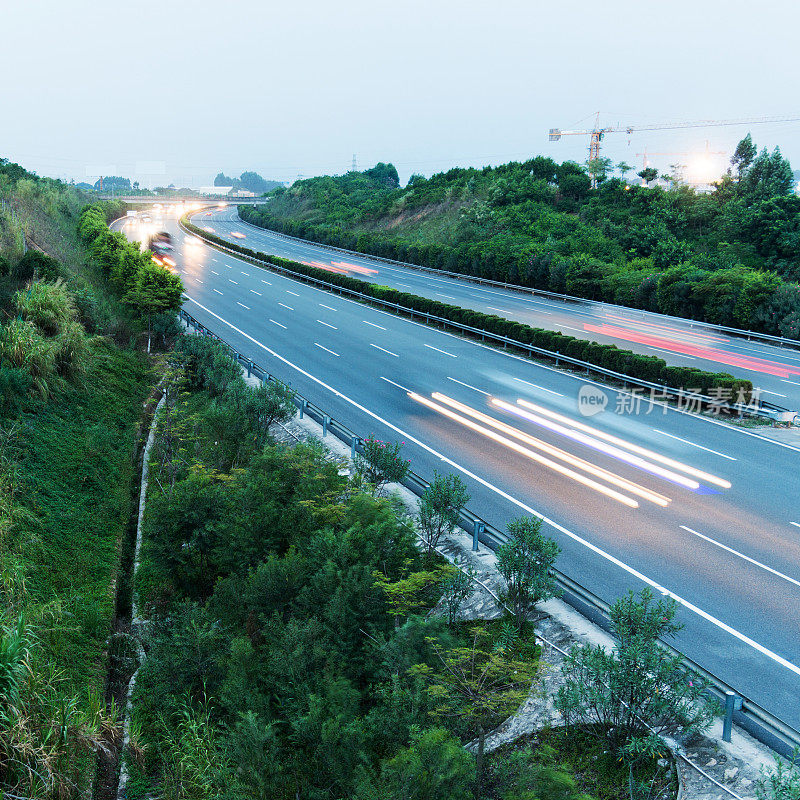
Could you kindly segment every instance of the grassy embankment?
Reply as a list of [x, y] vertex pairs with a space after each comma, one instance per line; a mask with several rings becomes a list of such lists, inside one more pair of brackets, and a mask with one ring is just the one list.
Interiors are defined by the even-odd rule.
[[[85, 199], [71, 187], [26, 172], [16, 165], [0, 162], [0, 191], [11, 206], [0, 217], [0, 487], [0, 641], [4, 669], [0, 683], [0, 788], [12, 794], [36, 798], [87, 796], [95, 771], [95, 750], [117, 738], [115, 723], [103, 702], [122, 533], [128, 521], [137, 424], [154, 376], [143, 355], [128, 347], [140, 328], [111, 291], [90, 250], [77, 237], [77, 223]], [[30, 243], [28, 255], [22, 253], [25, 239]]]
[[274, 190], [266, 206], [244, 208], [239, 212], [250, 222], [316, 241], [432, 267], [665, 313], [797, 338], [800, 334], [800, 263], [797, 246], [800, 230], [800, 198], [795, 195], [791, 168], [778, 152], [757, 154], [748, 149], [714, 191], [705, 195], [677, 182], [668, 190], [629, 185], [605, 171], [597, 189], [592, 189], [586, 169], [572, 162], [558, 163], [543, 157], [482, 169], [453, 169], [428, 178], [413, 176], [406, 187], [400, 187], [393, 166], [380, 164], [367, 172], [299, 180], [291, 188]]

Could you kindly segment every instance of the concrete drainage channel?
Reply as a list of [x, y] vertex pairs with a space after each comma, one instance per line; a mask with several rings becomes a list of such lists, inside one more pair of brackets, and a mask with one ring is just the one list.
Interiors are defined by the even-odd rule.
[[[732, 687], [666, 643], [662, 643], [666, 649], [681, 656], [685, 667], [710, 683], [710, 691], [723, 709], [727, 709], [727, 730], [731, 721], [759, 741], [786, 757], [790, 757], [796, 748], [800, 748], [800, 731], [796, 730], [738, 692]], [[585, 587], [562, 572], [554, 570], [565, 602], [605, 632], [610, 630], [607, 603]], [[362, 450], [363, 439], [302, 396], [296, 395], [295, 400], [301, 420], [307, 416], [320, 426], [323, 439], [330, 433], [349, 449], [351, 457]], [[504, 533], [467, 509], [461, 511], [460, 525], [472, 537], [472, 551], [483, 545], [493, 551], [508, 538]], [[226, 346], [235, 360], [241, 365], [248, 377], [264, 382], [278, 380], [258, 364], [241, 354], [182, 309], [179, 315], [188, 328], [193, 332], [216, 339]], [[426, 480], [412, 472], [403, 484], [418, 497], [428, 485]]]

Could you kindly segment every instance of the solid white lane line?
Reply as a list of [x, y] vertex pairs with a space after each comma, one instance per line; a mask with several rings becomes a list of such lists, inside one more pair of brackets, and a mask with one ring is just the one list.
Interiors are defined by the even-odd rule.
[[237, 300], [237, 304], [246, 309], [246, 310], [250, 310], [251, 309], [247, 306], [238, 301]]
[[782, 382], [797, 386], [800, 386], [800, 383], [792, 381], [785, 379], [781, 379]]
[[320, 306], [329, 310], [333, 311], [337, 311], [337, 309], [326, 305], [321, 303], [319, 303]]
[[455, 358], [457, 358], [457, 356], [453, 354], [448, 352], [432, 346], [433, 345], [425, 344], [423, 345], [428, 348], [449, 356]]
[[364, 323], [380, 329], [385, 331], [387, 330], [386, 328], [366, 320], [363, 320]]
[[395, 357], [399, 357], [398, 354], [392, 352], [370, 342], [371, 346], [388, 354]]
[[317, 319], [317, 322], [335, 330], [339, 330], [338, 329], [337, 327], [330, 324], [321, 320]]
[[254, 294], [258, 296], [262, 296], [262, 294], [261, 293], [251, 289], [249, 291]]
[[195, 281], [202, 284], [204, 283], [201, 279], [197, 278], [194, 278]]
[[760, 392], [765, 393], [777, 396], [782, 398], [786, 398], [788, 396], [787, 395], [779, 393], [772, 391], [761, 389]]
[[285, 304], [279, 302], [278, 305], [293, 311], [294, 309], [291, 307]]
[[228, 279], [229, 281], [230, 282], [234, 284], [234, 285], [238, 285], [238, 282], [235, 281], [231, 279]]
[[661, 430], [653, 428], [654, 431], [668, 437], [693, 446], [705, 451], [715, 454], [732, 461], [738, 460], [735, 458], [720, 452], [695, 443], [691, 441], [674, 435]]
[[516, 377], [513, 379], [519, 382], [541, 390], [557, 396], [563, 397], [564, 395], [562, 394], [538, 385]]
[[381, 379], [385, 381], [406, 392], [411, 392], [411, 390], [381, 375]]
[[221, 295], [223, 294], [222, 292], [217, 289], [214, 289], [213, 291]]
[[285, 290], [288, 291], [286, 292], [297, 297], [299, 297], [301, 296], [297, 293], [289, 290]]
[[710, 614], [589, 541], [578, 535], [482, 478], [400, 428], [355, 401], [271, 349], [192, 298], [187, 299], [285, 364], [347, 402], [351, 405], [442, 460], [469, 477], [528, 513], [535, 516], [604, 559], [648, 585], [656, 591], [671, 598], [709, 623], [749, 646], [764, 656], [795, 674], [800, 676], [800, 666], [796, 665]]
[[333, 355], [337, 357], [340, 355], [331, 350], [316, 342], [314, 344], [318, 347]]
[[706, 541], [717, 546], [726, 551], [741, 558], [746, 561], [767, 571], [799, 587], [800, 587], [800, 581], [790, 577], [744, 554], [686, 526], [682, 525], [679, 527], [688, 532], [693, 534]]
[[448, 375], [448, 379], [465, 387], [473, 390], [487, 396], [492, 396], [487, 392], [482, 390], [454, 378]]
[[278, 326], [284, 329], [288, 329], [286, 328], [288, 327], [272, 319], [269, 319], [269, 321]]

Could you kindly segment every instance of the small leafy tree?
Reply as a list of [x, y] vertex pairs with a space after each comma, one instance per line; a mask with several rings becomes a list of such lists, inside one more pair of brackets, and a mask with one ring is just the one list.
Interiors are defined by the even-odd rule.
[[786, 761], [778, 756], [775, 757], [775, 766], [771, 769], [762, 768], [761, 773], [755, 784], [755, 789], [757, 800], [800, 800], [800, 752], [796, 748], [790, 761]]
[[434, 569], [411, 572], [407, 572], [406, 576], [395, 581], [391, 581], [386, 575], [379, 571], [372, 573], [375, 580], [374, 586], [382, 592], [391, 612], [395, 618], [395, 627], [399, 629], [401, 617], [407, 617], [418, 612], [435, 601], [434, 596], [434, 589], [441, 583], [443, 573], [449, 568], [445, 566]]
[[501, 600], [511, 609], [519, 631], [537, 604], [555, 596], [557, 589], [551, 570], [561, 548], [554, 542], [541, 534], [541, 519], [532, 516], [520, 518], [509, 523], [507, 527], [510, 539], [497, 550], [497, 569], [506, 581], [506, 587], [501, 594]]
[[647, 167], [637, 173], [637, 175], [645, 181], [649, 185], [650, 183], [658, 178], [658, 170], [652, 167]]
[[372, 487], [375, 494], [379, 494], [387, 483], [398, 483], [404, 479], [410, 469], [410, 462], [401, 458], [400, 454], [403, 444], [395, 442], [390, 443], [379, 440], [374, 435], [370, 435], [363, 443], [363, 453], [357, 453], [354, 462], [354, 467], [356, 474], [363, 482]]
[[645, 588], [638, 597], [632, 592], [615, 602], [610, 611], [613, 632], [617, 640], [616, 648], [610, 652], [601, 646], [585, 645], [573, 647], [563, 663], [564, 684], [557, 693], [555, 704], [568, 725], [581, 724], [606, 739], [615, 752], [622, 753], [623, 747], [636, 738], [702, 731], [712, 722], [715, 711], [706, 695], [707, 683], [686, 671], [679, 656], [670, 653], [660, 645], [659, 638], [674, 636], [683, 627], [674, 622], [676, 603], [673, 599], [655, 600], [651, 589]]
[[428, 693], [436, 705], [432, 713], [435, 717], [459, 719], [478, 734], [476, 796], [479, 796], [482, 775], [486, 728], [499, 722], [519, 707], [528, 695], [539, 670], [535, 661], [516, 659], [514, 652], [492, 647], [491, 634], [481, 625], [473, 628], [473, 641], [469, 646], [442, 650], [434, 640], [431, 644], [440, 664], [440, 668], [437, 672], [422, 664], [416, 668], [429, 682]]
[[434, 479], [424, 491], [419, 501], [418, 524], [424, 541], [430, 553], [435, 551], [442, 536], [450, 536], [458, 523], [460, 510], [466, 505], [470, 498], [466, 486], [459, 476], [451, 474], [446, 476], [435, 473]]
[[416, 727], [411, 730], [411, 745], [399, 751], [395, 756], [384, 763], [381, 771], [380, 788], [372, 787], [367, 791], [358, 792], [358, 800], [371, 800], [388, 796], [396, 800], [467, 800], [471, 795], [475, 777], [475, 759], [449, 732], [441, 728], [433, 728], [422, 732]]
[[464, 600], [472, 594], [474, 571], [470, 566], [466, 572], [456, 567], [452, 567], [441, 581], [440, 586], [442, 592], [441, 603], [445, 611], [449, 627], [454, 625], [460, 608]]
[[123, 297], [123, 301], [133, 307], [140, 314], [147, 319], [148, 333], [147, 353], [151, 348], [151, 321], [154, 314], [158, 314], [167, 310], [177, 310], [181, 305], [183, 290], [181, 278], [168, 270], [150, 261], [143, 264], [136, 273], [133, 283]]

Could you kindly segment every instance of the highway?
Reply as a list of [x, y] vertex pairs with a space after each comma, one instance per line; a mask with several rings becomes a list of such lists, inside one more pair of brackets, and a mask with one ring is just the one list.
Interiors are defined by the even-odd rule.
[[[689, 321], [597, 302], [567, 302], [539, 295], [535, 297], [499, 287], [485, 286], [386, 263], [370, 258], [338, 253], [312, 243], [287, 239], [242, 221], [235, 208], [231, 206], [195, 216], [195, 224], [212, 228], [216, 233], [253, 249], [371, 281], [447, 303], [513, 319], [533, 326], [559, 330], [564, 334], [609, 344], [665, 359], [670, 364], [726, 372], [750, 379], [762, 392], [762, 399], [796, 411], [800, 409], [800, 350], [730, 336], [721, 331], [690, 325]], [[246, 239], [230, 238], [234, 231]]]
[[[176, 240], [176, 261], [186, 289], [185, 308], [201, 322], [358, 433], [401, 442], [416, 471], [429, 478], [435, 471], [460, 473], [473, 496], [468, 506], [498, 528], [520, 514], [539, 513], [546, 519], [545, 530], [563, 549], [557, 565], [566, 573], [608, 601], [647, 584], [679, 599], [684, 627], [676, 643], [690, 657], [793, 726], [800, 729], [800, 640], [796, 615], [800, 605], [800, 529], [798, 449], [721, 423], [648, 403], [627, 409], [631, 396], [607, 390], [608, 406], [593, 417], [578, 414], [577, 393], [601, 391], [593, 382], [402, 319], [278, 275], [218, 251], [179, 231], [174, 220], [154, 220], [153, 227], [170, 229]], [[142, 225], [122, 219], [121, 226], [132, 239], [147, 234]]]

